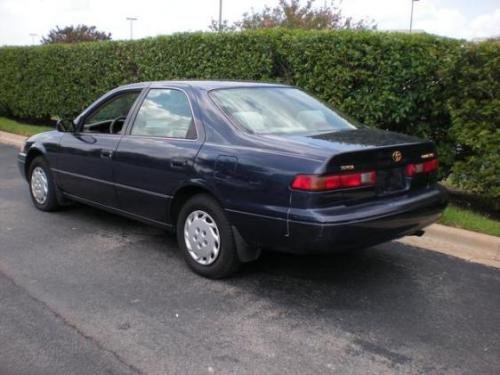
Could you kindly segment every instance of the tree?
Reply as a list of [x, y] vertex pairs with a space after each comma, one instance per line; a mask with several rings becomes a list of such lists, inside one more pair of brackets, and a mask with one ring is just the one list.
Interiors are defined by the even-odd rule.
[[229, 24], [228, 20], [223, 20], [220, 26], [217, 20], [212, 20], [210, 25], [209, 26], [209, 30], [212, 31], [219, 31], [223, 32], [236, 31], [238, 27], [234, 24]]
[[263, 10], [256, 12], [252, 9], [250, 13], [244, 13], [241, 21], [235, 22], [231, 27], [225, 20], [220, 30], [217, 23], [213, 21], [210, 29], [214, 31], [227, 31], [256, 29], [280, 27], [298, 29], [296, 28], [307, 29], [375, 29], [376, 25], [370, 20], [363, 19], [355, 21], [350, 17], [343, 17], [340, 7], [335, 0], [330, 0], [330, 2], [318, 7], [315, 6], [316, 0], [307, 0], [303, 6], [300, 0], [279, 0], [279, 4], [273, 8], [265, 6]]
[[41, 38], [41, 44], [68, 43], [73, 43], [94, 41], [105, 40], [111, 40], [111, 33], [102, 32], [97, 30], [95, 26], [80, 25], [74, 26], [72, 25], [61, 28], [57, 25], [55, 29], [50, 30], [47, 36]]

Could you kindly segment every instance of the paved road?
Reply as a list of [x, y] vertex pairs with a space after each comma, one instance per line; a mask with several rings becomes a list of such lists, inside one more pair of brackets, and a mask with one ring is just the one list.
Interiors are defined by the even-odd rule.
[[301, 257], [269, 253], [256, 263], [246, 266], [238, 278], [224, 281], [208, 281], [193, 274], [185, 266], [172, 236], [160, 230], [83, 206], [49, 214], [36, 211], [29, 200], [27, 186], [19, 176], [15, 163], [15, 148], [0, 145], [0, 373], [66, 374], [71, 373], [301, 373], [451, 373], [492, 374], [500, 372], [500, 271], [395, 243], [336, 257]]

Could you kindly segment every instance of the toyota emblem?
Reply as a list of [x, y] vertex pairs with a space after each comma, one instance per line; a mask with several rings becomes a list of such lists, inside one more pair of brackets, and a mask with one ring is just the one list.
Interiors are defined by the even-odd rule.
[[402, 159], [402, 153], [399, 151], [394, 151], [392, 154], [392, 159], [396, 162], [400, 162]]

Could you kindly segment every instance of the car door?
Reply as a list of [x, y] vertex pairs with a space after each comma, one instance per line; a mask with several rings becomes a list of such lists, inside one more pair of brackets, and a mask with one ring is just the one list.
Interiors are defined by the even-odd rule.
[[126, 135], [121, 139], [114, 156], [113, 172], [120, 208], [133, 214], [159, 222], [169, 222], [168, 215], [168, 209], [171, 198], [176, 188], [193, 173], [193, 161], [201, 145], [200, 128], [197, 127], [190, 100], [184, 91], [172, 88], [150, 88], [138, 109], [134, 121], [130, 125]]
[[112, 171], [112, 157], [124, 130], [127, 117], [134, 103], [140, 94], [141, 90], [133, 90], [121, 92], [106, 99], [87, 115], [78, 122], [77, 131], [70, 133], [65, 133], [60, 143], [60, 152], [58, 158], [57, 171], [59, 184], [65, 193], [97, 203], [113, 207], [117, 207], [116, 191], [113, 184]]

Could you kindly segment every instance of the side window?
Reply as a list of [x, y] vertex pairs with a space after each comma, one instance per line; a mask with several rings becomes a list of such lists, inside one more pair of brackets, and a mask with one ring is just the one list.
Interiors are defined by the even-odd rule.
[[178, 90], [170, 89], [151, 89], [148, 93], [137, 114], [131, 133], [133, 135], [164, 137], [175, 138], [192, 139], [196, 139], [196, 131], [190, 105], [188, 99], [184, 93]]
[[118, 96], [103, 104], [88, 117], [84, 122], [82, 130], [83, 132], [92, 133], [98, 133], [117, 134], [121, 133], [125, 120], [132, 106], [141, 92], [128, 92]]

